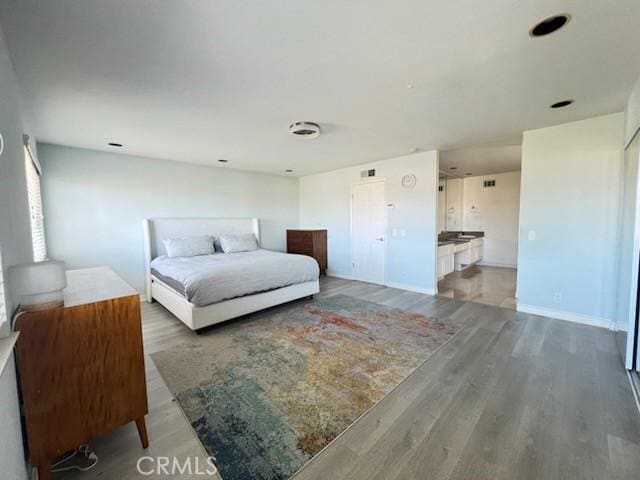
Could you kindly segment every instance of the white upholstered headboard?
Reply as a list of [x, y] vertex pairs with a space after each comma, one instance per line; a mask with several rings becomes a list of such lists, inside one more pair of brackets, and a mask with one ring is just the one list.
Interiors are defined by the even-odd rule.
[[145, 266], [145, 275], [147, 286], [147, 301], [151, 298], [150, 262], [155, 258], [166, 253], [163, 240], [169, 238], [203, 235], [211, 235], [216, 237], [222, 234], [239, 234], [254, 233], [260, 246], [260, 239], [259, 218], [209, 218], [167, 218], [143, 219]]

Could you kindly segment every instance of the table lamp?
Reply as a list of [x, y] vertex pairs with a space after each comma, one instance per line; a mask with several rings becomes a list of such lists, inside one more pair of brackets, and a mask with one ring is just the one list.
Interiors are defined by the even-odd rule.
[[36, 310], [52, 308], [63, 306], [63, 290], [66, 286], [65, 264], [61, 261], [43, 261], [41, 262], [33, 262], [16, 265], [9, 268], [8, 282], [10, 290], [16, 301], [23, 310]]

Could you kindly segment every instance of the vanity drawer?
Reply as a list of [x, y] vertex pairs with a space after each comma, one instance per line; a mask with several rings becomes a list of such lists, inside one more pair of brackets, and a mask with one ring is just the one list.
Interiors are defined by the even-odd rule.
[[462, 252], [470, 249], [470, 242], [465, 242], [463, 243], [459, 243], [455, 244], [455, 253]]
[[471, 240], [470, 244], [472, 248], [479, 247], [481, 247], [483, 244], [483, 238], [478, 238]]

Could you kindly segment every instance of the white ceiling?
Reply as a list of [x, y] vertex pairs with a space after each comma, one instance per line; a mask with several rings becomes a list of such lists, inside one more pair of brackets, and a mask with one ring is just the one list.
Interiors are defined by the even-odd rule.
[[440, 170], [458, 176], [466, 176], [470, 173], [475, 176], [494, 174], [521, 170], [521, 163], [522, 149], [521, 145], [505, 145], [503, 146], [485, 146], [460, 149], [440, 152]]
[[[148, 0], [1, 0], [0, 17], [26, 101], [26, 109], [39, 141], [105, 150], [109, 141], [124, 143], [124, 153], [213, 165], [219, 157], [231, 160], [227, 167], [279, 173], [291, 167], [299, 175], [407, 154], [411, 148], [446, 149], [490, 143], [514, 143], [525, 130], [622, 110], [635, 79], [640, 75], [640, 57], [637, 52], [640, 2], [636, 0], [603, 1], [549, 0], [363, 1], [325, 0], [320, 2], [211, 0], [168, 1]], [[569, 12], [573, 18], [565, 28], [545, 38], [531, 39], [527, 31], [536, 22], [558, 12]], [[302, 119], [320, 123], [324, 134], [317, 140], [296, 139], [286, 131], [289, 124]], [[564, 110], [549, 110], [548, 105], [564, 98], [575, 98], [576, 104]]]

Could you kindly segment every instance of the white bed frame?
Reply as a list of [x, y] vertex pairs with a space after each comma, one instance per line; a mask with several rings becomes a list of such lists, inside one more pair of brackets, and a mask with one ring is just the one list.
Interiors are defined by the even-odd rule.
[[253, 233], [260, 244], [259, 218], [159, 218], [143, 220], [145, 259], [146, 297], [149, 302], [158, 301], [192, 330], [197, 331], [205, 327], [273, 306], [316, 294], [319, 290], [319, 280], [306, 282], [268, 291], [227, 300], [204, 307], [197, 307], [169, 286], [151, 274], [150, 263], [156, 257], [165, 254], [163, 239], [174, 237], [202, 235], [240, 234]]

